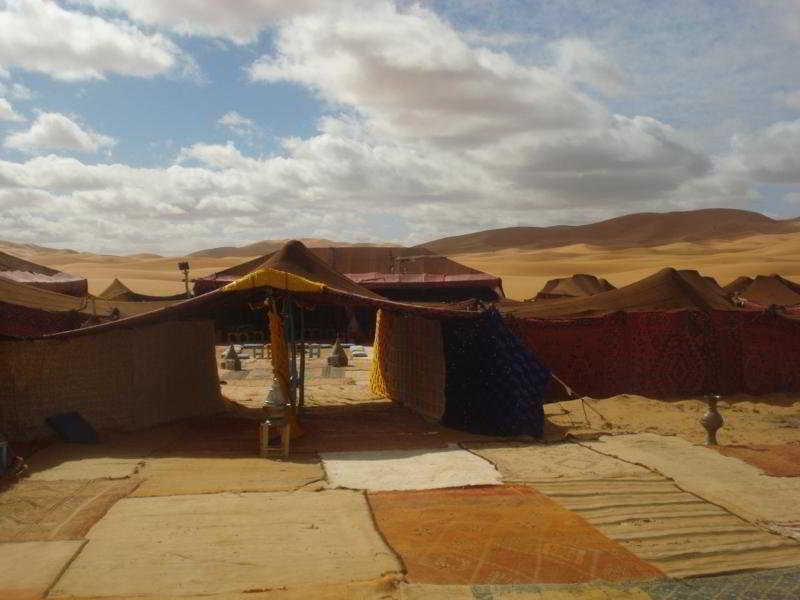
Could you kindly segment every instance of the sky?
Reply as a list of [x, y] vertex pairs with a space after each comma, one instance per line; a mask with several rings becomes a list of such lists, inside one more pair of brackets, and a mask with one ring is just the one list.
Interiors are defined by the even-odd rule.
[[800, 214], [800, 0], [547, 0], [314, 1], [310, 0], [0, 0], [0, 240], [99, 252], [179, 254], [205, 248], [296, 237], [410, 244], [489, 228], [587, 223], [635, 212], [727, 207], [758, 211], [779, 219]]

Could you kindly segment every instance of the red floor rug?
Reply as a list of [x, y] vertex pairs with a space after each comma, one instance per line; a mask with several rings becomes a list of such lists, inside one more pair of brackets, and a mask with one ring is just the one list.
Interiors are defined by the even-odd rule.
[[639, 559], [616, 542], [606, 537], [582, 518], [532, 489], [524, 486], [492, 486], [476, 488], [370, 493], [368, 497], [378, 526], [387, 541], [403, 560], [408, 572], [408, 580], [413, 583], [456, 584], [568, 583], [600, 580], [615, 582], [663, 577], [661, 571]]
[[737, 458], [763, 470], [768, 475], [782, 477], [800, 477], [800, 443], [789, 443], [777, 445], [722, 446], [713, 447], [725, 456]]

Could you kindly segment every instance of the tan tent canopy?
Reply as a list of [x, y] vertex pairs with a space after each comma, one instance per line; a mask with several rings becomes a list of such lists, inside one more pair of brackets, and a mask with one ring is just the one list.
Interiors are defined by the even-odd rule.
[[86, 279], [30, 262], [0, 251], [0, 277], [13, 281], [60, 293], [80, 297], [88, 294], [88, 284]]

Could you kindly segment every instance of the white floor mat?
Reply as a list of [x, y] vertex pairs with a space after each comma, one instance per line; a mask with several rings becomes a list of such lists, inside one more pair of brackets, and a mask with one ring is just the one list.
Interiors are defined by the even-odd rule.
[[491, 463], [463, 449], [452, 447], [443, 449], [343, 452], [322, 453], [322, 459], [330, 486], [374, 491], [430, 489], [479, 485], [496, 485], [502, 482], [500, 474]]

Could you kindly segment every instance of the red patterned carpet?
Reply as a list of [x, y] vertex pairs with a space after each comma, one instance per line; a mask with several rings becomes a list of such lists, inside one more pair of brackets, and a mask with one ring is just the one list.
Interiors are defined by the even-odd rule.
[[722, 446], [713, 446], [723, 455], [737, 458], [763, 470], [767, 475], [783, 477], [800, 477], [800, 443], [789, 443], [777, 445]]
[[368, 494], [378, 527], [390, 545], [401, 557], [408, 571], [408, 580], [415, 583], [456, 584], [566, 583], [601, 580], [617, 582], [662, 577], [661, 571], [639, 559], [616, 542], [603, 535], [582, 518], [527, 486], [492, 486], [403, 492], [381, 492]]

